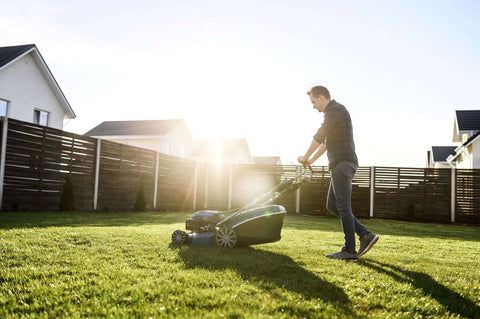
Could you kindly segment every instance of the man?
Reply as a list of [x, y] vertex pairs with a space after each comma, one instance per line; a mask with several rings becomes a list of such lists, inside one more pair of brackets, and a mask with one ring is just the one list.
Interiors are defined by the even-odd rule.
[[[375, 234], [367, 230], [353, 214], [351, 204], [352, 179], [358, 166], [358, 162], [355, 150], [352, 125], [349, 113], [344, 106], [331, 99], [329, 91], [324, 86], [314, 86], [307, 92], [313, 105], [314, 109], [324, 113], [324, 121], [319, 130], [314, 136], [310, 146], [304, 156], [298, 157], [298, 161], [303, 164], [312, 164], [322, 155], [326, 152], [329, 162], [329, 170], [331, 174], [331, 180], [328, 193], [327, 208], [330, 212], [340, 218], [345, 236], [345, 244], [339, 252], [327, 255], [328, 258], [347, 260], [352, 260], [363, 255], [377, 242], [379, 237]], [[357, 254], [355, 247], [355, 233], [360, 237], [360, 246]]]

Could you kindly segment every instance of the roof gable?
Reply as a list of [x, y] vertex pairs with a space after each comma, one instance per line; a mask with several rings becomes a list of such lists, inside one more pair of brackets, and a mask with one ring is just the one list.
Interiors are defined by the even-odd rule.
[[457, 127], [459, 132], [464, 131], [479, 131], [480, 129], [480, 110], [456, 110]]
[[6, 65], [20, 57], [32, 49], [36, 47], [33, 43], [28, 45], [13, 46], [7, 47], [0, 47], [0, 68], [1, 68]]
[[457, 146], [432, 146], [432, 153], [433, 161], [436, 162], [446, 162], [449, 155], [455, 155], [455, 150]]
[[21, 58], [28, 54], [32, 54], [33, 59], [36, 62], [42, 73], [45, 77], [52, 90], [63, 109], [65, 114], [67, 114], [69, 118], [75, 118], [76, 116], [64, 94], [47, 65], [37, 48], [35, 44], [30, 44], [28, 45], [12, 46], [4, 47], [0, 47], [0, 71]]
[[137, 121], [105, 121], [95, 127], [84, 134], [88, 136], [163, 136], [168, 134], [171, 130], [184, 122], [183, 120], [141, 120]]

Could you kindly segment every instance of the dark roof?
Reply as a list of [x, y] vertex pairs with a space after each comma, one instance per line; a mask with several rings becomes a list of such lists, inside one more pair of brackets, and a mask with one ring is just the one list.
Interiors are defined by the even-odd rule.
[[194, 151], [192, 155], [194, 157], [215, 157], [219, 151], [218, 157], [219, 156], [222, 158], [230, 157], [234, 157], [242, 145], [243, 143], [247, 143], [245, 139], [224, 139], [220, 140], [218, 144], [215, 140], [196, 140], [196, 146]]
[[105, 121], [87, 132], [83, 135], [92, 136], [113, 136], [117, 135], [121, 136], [130, 135], [139, 135], [146, 136], [144, 135], [160, 136], [165, 135], [175, 127], [185, 121], [181, 120], [141, 120], [139, 121]]
[[479, 131], [480, 129], [480, 110], [456, 110], [456, 114], [458, 129], [458, 131]]
[[280, 164], [280, 157], [278, 156], [257, 156], [253, 157], [254, 164]]
[[455, 150], [458, 146], [432, 146], [432, 150], [433, 160], [435, 162], [445, 162], [449, 155], [454, 155], [456, 154]]
[[35, 44], [30, 44], [28, 45], [11, 46], [5, 47], [0, 47], [0, 67], [1, 67], [7, 64], [23, 54], [33, 48], [35, 48]]

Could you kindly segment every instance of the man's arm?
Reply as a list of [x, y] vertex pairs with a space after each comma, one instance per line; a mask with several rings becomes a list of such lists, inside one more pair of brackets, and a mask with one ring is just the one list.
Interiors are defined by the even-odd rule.
[[[323, 143], [319, 143], [314, 139], [313, 139], [307, 151], [304, 156], [301, 156], [297, 158], [298, 161], [303, 164], [304, 163], [312, 164], [314, 162], [325, 152], [326, 148], [325, 144]], [[311, 155], [316, 151], [317, 151], [311, 159], [310, 160]]]
[[320, 145], [321, 144], [314, 140], [312, 140], [312, 142], [308, 148], [307, 152], [302, 156], [300, 156], [296, 159], [301, 163], [306, 162], [315, 151]]
[[326, 152], [326, 145], [323, 143], [321, 143], [316, 152], [313, 156], [313, 157], [308, 160], [309, 164], [313, 164], [316, 160]]

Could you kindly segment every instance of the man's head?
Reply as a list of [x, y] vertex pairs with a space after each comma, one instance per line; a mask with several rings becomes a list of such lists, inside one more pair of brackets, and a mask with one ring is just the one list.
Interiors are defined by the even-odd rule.
[[327, 88], [326, 88], [322, 86], [313, 86], [307, 93], [309, 96], [314, 108], [318, 110], [319, 112], [323, 112], [328, 104], [331, 100], [330, 94]]

